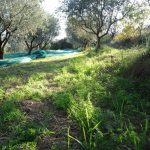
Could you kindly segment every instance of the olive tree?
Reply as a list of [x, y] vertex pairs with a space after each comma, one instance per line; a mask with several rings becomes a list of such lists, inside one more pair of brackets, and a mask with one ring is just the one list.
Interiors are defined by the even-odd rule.
[[94, 37], [92, 36], [88, 33], [83, 30], [78, 26], [76, 26], [73, 24], [72, 24], [71, 20], [68, 20], [67, 25], [67, 26], [66, 30], [69, 41], [75, 46], [73, 47], [83, 47], [85, 50], [87, 46], [89, 46], [93, 41], [94, 43]]
[[35, 29], [34, 18], [35, 15], [39, 14], [38, 12], [40, 8], [40, 4], [39, 0], [12, 0], [0, 0], [0, 59], [3, 59], [4, 53], [4, 49], [9, 40], [12, 35], [16, 34], [20, 35], [19, 34], [23, 35], [24, 34], [29, 30], [33, 30]]
[[99, 49], [101, 46], [101, 39], [108, 34], [110, 29], [111, 29], [112, 25], [121, 20], [128, 14], [128, 12], [132, 10], [132, 3], [129, 1], [131, 0], [64, 0], [64, 7], [63, 11], [65, 11], [68, 16], [68, 18], [72, 18], [74, 20], [73, 22], [76, 26], [80, 26], [82, 29], [88, 33], [93, 34], [96, 38], [97, 44], [96, 49]]
[[57, 36], [59, 32], [59, 28], [58, 19], [57, 19], [54, 17], [50, 15], [47, 15], [45, 18], [45, 19], [42, 24], [41, 27], [37, 28], [37, 31], [35, 33], [31, 32], [29, 32], [27, 37], [25, 38], [25, 42], [28, 49], [28, 54], [30, 55], [33, 49], [37, 48], [44, 49], [45, 49], [46, 46], [51, 43], [53, 39]]

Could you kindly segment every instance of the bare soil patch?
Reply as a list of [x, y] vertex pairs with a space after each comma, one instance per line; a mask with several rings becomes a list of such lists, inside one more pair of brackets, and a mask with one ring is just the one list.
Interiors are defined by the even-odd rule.
[[[21, 109], [24, 111], [29, 118], [37, 122], [42, 125], [44, 125], [44, 111], [50, 112], [51, 115], [48, 120], [48, 129], [53, 132], [55, 133], [53, 134], [52, 134], [40, 137], [40, 138], [38, 141], [38, 150], [44, 150], [57, 149], [66, 150], [68, 146], [67, 140], [67, 136], [68, 128], [70, 127], [72, 137], [73, 136], [78, 138], [79, 132], [77, 125], [70, 120], [66, 112], [62, 110], [57, 110], [52, 103], [53, 102], [47, 101], [43, 102], [39, 102], [28, 100], [24, 100], [26, 101], [22, 101], [20, 104]], [[72, 140], [73, 147], [77, 150], [79, 145], [73, 141]]]

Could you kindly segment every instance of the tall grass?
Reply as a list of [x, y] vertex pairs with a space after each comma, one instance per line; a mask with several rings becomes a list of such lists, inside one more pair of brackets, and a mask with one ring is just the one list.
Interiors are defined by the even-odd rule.
[[[127, 71], [130, 66], [136, 61], [139, 56], [143, 55], [145, 50], [136, 48], [127, 50], [126, 51], [114, 49], [109, 47], [105, 47], [98, 55], [92, 52], [83, 58], [75, 59], [72, 62], [71, 60], [69, 65], [63, 68], [61, 74], [56, 76], [55, 81], [65, 89], [64, 94], [62, 91], [61, 96], [57, 93], [54, 97], [54, 103], [68, 112], [73, 119], [77, 122], [80, 128], [81, 137], [74, 137], [70, 135], [71, 131], [68, 128], [68, 148], [71, 149], [71, 140], [76, 141], [83, 149], [88, 150], [104, 150], [117, 149], [122, 149], [126, 148], [138, 150], [142, 150], [148, 141], [147, 133], [149, 130], [148, 120], [144, 121], [147, 117], [146, 113], [148, 113], [146, 107], [145, 102], [146, 98], [136, 90], [136, 79], [132, 78], [124, 78], [123, 74]], [[65, 94], [68, 93], [68, 96]]]
[[[149, 87], [150, 79], [137, 79], [132, 76], [125, 75], [127, 72], [130, 73], [128, 69], [133, 66], [137, 59], [147, 52], [145, 49], [136, 48], [125, 50], [120, 50], [108, 47], [104, 47], [98, 54], [93, 51], [89, 51], [80, 57], [67, 60], [62, 60], [58, 62], [45, 59], [46, 60], [38, 60], [30, 64], [22, 65], [18, 65], [7, 68], [0, 69], [0, 131], [3, 135], [5, 140], [0, 140], [0, 149], [6, 150], [17, 149], [26, 149], [33, 150], [38, 149], [38, 140], [44, 136], [54, 134], [49, 128], [51, 117], [53, 114], [52, 110], [43, 110], [43, 122], [41, 123], [30, 118], [20, 107], [21, 101], [27, 100], [44, 102], [51, 99], [58, 110], [62, 109], [66, 111], [74, 123], [78, 125], [79, 131], [77, 135], [72, 134], [72, 127], [68, 128], [67, 139], [68, 143], [66, 144], [70, 150], [74, 149], [74, 141], [79, 149], [92, 150], [128, 149], [143, 150], [149, 147], [148, 134], [150, 130], [149, 123], [149, 117], [150, 112], [149, 108], [150, 104], [149, 99]], [[57, 83], [56, 87], [50, 87], [53, 82]]]

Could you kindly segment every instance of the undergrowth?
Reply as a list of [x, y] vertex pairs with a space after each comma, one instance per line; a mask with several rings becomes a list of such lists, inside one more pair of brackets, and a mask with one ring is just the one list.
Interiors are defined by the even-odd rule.
[[[53, 100], [55, 105], [59, 108], [66, 110], [71, 118], [77, 122], [80, 129], [81, 136], [77, 137], [73, 137], [70, 133], [70, 127], [68, 130], [68, 145], [69, 149], [74, 149], [71, 146], [71, 141], [76, 141], [80, 145], [82, 149], [88, 150], [94, 150], [127, 149], [133, 149], [137, 150], [148, 149], [149, 145], [148, 137], [149, 125], [149, 121], [148, 116], [150, 113], [148, 109], [150, 105], [147, 88], [149, 85], [144, 83], [149, 82], [149, 78], [145, 79], [141, 77], [140, 83], [136, 78], [127, 76], [126, 78], [124, 75], [133, 64], [145, 53], [144, 49], [135, 48], [127, 50], [119, 50], [108, 47], [104, 47], [98, 54], [93, 51], [89, 53], [83, 58], [78, 58], [71, 60], [68, 66], [63, 67], [61, 73], [55, 77], [55, 81], [65, 90], [59, 93], [53, 95]], [[138, 87], [142, 87], [141, 92]], [[147, 93], [147, 95], [143, 95], [143, 93]]]
[[[147, 150], [150, 146], [149, 136], [150, 130], [149, 123], [150, 109], [150, 103], [149, 99], [150, 95], [150, 80], [149, 76], [136, 76], [137, 61], [143, 59], [147, 53], [145, 49], [134, 48], [126, 50], [121, 50], [105, 47], [96, 54], [94, 50], [90, 50], [79, 57], [64, 60], [62, 59], [55, 60], [45, 59], [36, 61], [28, 64], [16, 65], [6, 68], [0, 69], [0, 149], [5, 150], [16, 150], [20, 149], [27, 150], [34, 150], [38, 149], [38, 144], [39, 140], [46, 136], [50, 137], [56, 132], [50, 130], [49, 125], [53, 123], [50, 118], [56, 113], [49, 109], [42, 110], [43, 120], [38, 121], [33, 117], [23, 111], [22, 106], [22, 102], [30, 100], [30, 101], [40, 103], [47, 105], [47, 101], [52, 101], [58, 110], [65, 110], [68, 114], [69, 117], [79, 129], [79, 131], [73, 131], [78, 133], [76, 136], [72, 135], [72, 131], [72, 126], [68, 127], [68, 133], [62, 137], [66, 137], [68, 149], [74, 150], [74, 144], [75, 142], [78, 149], [91, 150], [122, 150], [126, 149], [143, 150]], [[59, 149], [55, 144], [51, 149]], [[37, 111], [37, 116], [39, 115]]]
[[[52, 135], [50, 126], [49, 128], [50, 123], [49, 122], [52, 118], [53, 110], [47, 109], [41, 107], [37, 113], [36, 109], [38, 108], [38, 104], [42, 105], [47, 104], [50, 99], [50, 96], [53, 91], [57, 91], [57, 87], [51, 86], [53, 77], [56, 72], [56, 70], [60, 68], [60, 66], [66, 64], [65, 60], [60, 63], [51, 62], [50, 57], [45, 60], [37, 60], [31, 63], [25, 64], [16, 65], [4, 68], [0, 68], [0, 149], [5, 150], [16, 150], [20, 149], [25, 150], [38, 150], [38, 144], [41, 139], [46, 136]], [[31, 103], [30, 106], [35, 105], [35, 109], [33, 106], [33, 110], [27, 105], [28, 101]], [[41, 119], [41, 115], [44, 117]]]

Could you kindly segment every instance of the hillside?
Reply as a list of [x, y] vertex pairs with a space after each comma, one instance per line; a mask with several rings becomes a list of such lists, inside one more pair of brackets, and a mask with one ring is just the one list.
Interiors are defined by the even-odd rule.
[[150, 113], [150, 76], [149, 72], [150, 64], [150, 58], [145, 49], [135, 48], [124, 50], [108, 47], [104, 47], [99, 53], [95, 53], [94, 50], [88, 50], [75, 56], [65, 56], [41, 59], [35, 60], [31, 63], [16, 65], [0, 69], [0, 149], [5, 150], [15, 150], [19, 149], [28, 150], [50, 150], [65, 149], [75, 150], [79, 149], [90, 150], [130, 149], [141, 150], [148, 150], [150, 146], [150, 129], [149, 125]]

